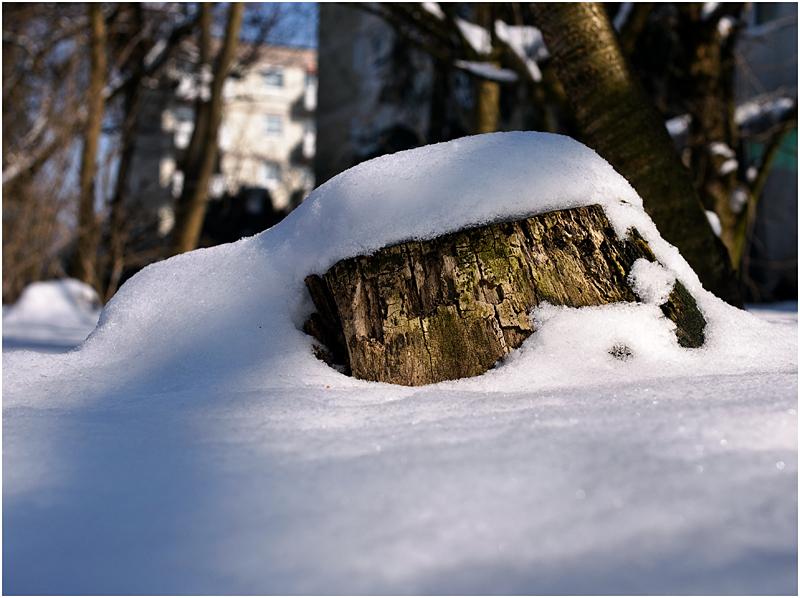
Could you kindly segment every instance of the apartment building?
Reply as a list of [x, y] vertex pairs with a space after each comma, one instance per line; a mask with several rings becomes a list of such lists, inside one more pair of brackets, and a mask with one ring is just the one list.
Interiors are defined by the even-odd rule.
[[[212, 242], [233, 240], [271, 226], [302, 201], [314, 187], [313, 161], [316, 143], [317, 52], [311, 49], [271, 46], [252, 47], [244, 45], [239, 49], [239, 60], [223, 89], [223, 114], [219, 137], [219, 152], [216, 169], [209, 188], [209, 216], [206, 228]], [[188, 42], [167, 66], [162, 76], [144, 102], [132, 165], [131, 194], [156, 219], [158, 236], [168, 236], [174, 225], [174, 202], [181, 192], [184, 178], [179, 165], [193, 133], [195, 105], [198, 95], [209, 93], [210, 73], [196, 72], [196, 48]]]

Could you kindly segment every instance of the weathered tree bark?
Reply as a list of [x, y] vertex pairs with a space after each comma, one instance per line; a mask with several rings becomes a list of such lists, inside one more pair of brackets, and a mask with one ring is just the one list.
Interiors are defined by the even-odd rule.
[[[330, 362], [344, 365], [357, 378], [407, 385], [419, 385], [482, 374], [535, 331], [527, 313], [540, 302], [577, 307], [638, 300], [626, 279], [636, 259], [656, 260], [646, 243], [633, 228], [626, 241], [619, 240], [600, 205], [552, 212], [519, 221], [457, 232], [424, 242], [410, 242], [386, 248], [371, 255], [341, 260], [322, 276], [309, 276], [305, 281], [318, 311], [306, 323], [305, 330], [326, 346]], [[676, 336], [681, 347], [699, 347], [704, 341], [705, 321], [685, 287], [678, 281], [661, 311], [677, 325]]]
[[531, 9], [544, 38], [586, 144], [593, 148], [629, 181], [643, 199], [645, 208], [666, 240], [678, 247], [707, 289], [732, 304], [741, 305], [735, 277], [726, 248], [712, 231], [693, 187], [691, 176], [680, 160], [660, 115], [638, 80], [631, 75], [619, 45], [617, 36], [602, 5], [598, 3], [532, 3]]
[[106, 27], [100, 3], [89, 3], [90, 42], [90, 78], [87, 96], [88, 119], [84, 135], [81, 161], [78, 230], [72, 274], [80, 280], [101, 290], [96, 270], [98, 250], [100, 239], [98, 222], [94, 207], [96, 158], [105, 102], [103, 91], [106, 79]]
[[[238, 38], [243, 12], [243, 2], [230, 3], [224, 41], [218, 57], [211, 85], [210, 99], [204, 101], [201, 96], [196, 111], [195, 126], [183, 166], [184, 174], [184, 186], [176, 207], [176, 218], [171, 250], [173, 255], [194, 250], [197, 246], [207, 205], [208, 189], [218, 152], [218, 132], [222, 115], [222, 90], [238, 44]], [[209, 54], [211, 19], [209, 3], [201, 3], [201, 64], [206, 67], [210, 62]]]

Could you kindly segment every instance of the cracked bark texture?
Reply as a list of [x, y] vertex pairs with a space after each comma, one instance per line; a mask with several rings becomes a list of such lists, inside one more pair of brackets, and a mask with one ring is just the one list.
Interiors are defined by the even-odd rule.
[[[338, 261], [324, 276], [309, 276], [305, 281], [318, 311], [306, 322], [305, 330], [326, 346], [327, 351], [317, 348], [317, 355], [334, 364], [342, 364], [356, 378], [414, 386], [482, 374], [534, 332], [528, 313], [541, 302], [577, 307], [638, 300], [625, 279], [637, 258], [656, 260], [646, 243], [633, 228], [624, 242], [618, 238], [600, 206], [595, 205], [553, 212], [518, 221], [461, 231], [423, 242], [409, 242], [382, 249], [373, 254]], [[676, 337], [683, 347], [701, 346], [705, 322], [689, 292], [679, 282], [661, 311], [677, 325]]]

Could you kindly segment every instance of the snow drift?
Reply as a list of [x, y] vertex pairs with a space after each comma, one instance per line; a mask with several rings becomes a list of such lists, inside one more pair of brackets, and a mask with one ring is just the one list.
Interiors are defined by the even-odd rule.
[[33, 283], [25, 288], [19, 299], [13, 306], [3, 307], [3, 350], [30, 349], [49, 352], [65, 352], [83, 342], [96, 325], [100, 312], [100, 301], [93, 287], [74, 279], [67, 279]]
[[[594, 152], [566, 137], [537, 133], [501, 133], [468, 138], [387, 156], [361, 164], [321, 186], [279, 226], [237, 243], [191, 252], [148, 267], [126, 283], [104, 309], [96, 329], [78, 350], [57, 356], [18, 352], [4, 354], [4, 592], [9, 593], [480, 593], [689, 592], [796, 592], [796, 411], [797, 323], [772, 323], [726, 305], [706, 291], [676, 249], [662, 240], [630, 185]], [[301, 325], [313, 309], [302, 280], [342, 259], [410, 239], [427, 239], [460, 229], [599, 202], [620, 236], [635, 225], [662, 265], [637, 269], [632, 280], [652, 301], [580, 309], [542, 305], [531, 314], [541, 328], [511, 356], [485, 375], [416, 389], [349, 379], [315, 359]], [[708, 322], [703, 348], [681, 349], [656, 304], [665, 282], [678, 278], [691, 291]], [[619, 343], [632, 349], [628, 359], [615, 359], [607, 350]]]

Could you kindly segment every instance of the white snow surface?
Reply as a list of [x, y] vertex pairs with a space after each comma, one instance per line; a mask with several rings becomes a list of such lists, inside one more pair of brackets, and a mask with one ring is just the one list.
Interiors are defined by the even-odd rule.
[[485, 28], [460, 18], [456, 18], [455, 21], [465, 39], [476, 52], [481, 55], [488, 55], [492, 52], [491, 35]]
[[726, 142], [714, 142], [709, 145], [709, 153], [712, 155], [717, 155], [722, 156], [726, 158], [735, 158], [735, 153]]
[[705, 214], [714, 233], [718, 237], [720, 237], [722, 231], [721, 222], [718, 216], [715, 212], [709, 210], [705, 210]]
[[796, 110], [796, 102], [793, 98], [787, 97], [772, 98], [767, 93], [750, 101], [744, 103], [736, 107], [734, 115], [735, 121], [740, 127], [746, 127], [755, 121], [766, 117], [776, 122], [781, 120], [789, 110]]
[[[236, 243], [193, 252], [147, 267], [124, 285], [103, 311], [98, 326], [82, 346], [63, 356], [14, 351], [3, 354], [3, 593], [8, 594], [436, 594], [630, 594], [674, 593], [797, 594], [797, 308], [786, 317], [766, 318], [729, 307], [705, 291], [677, 250], [661, 239], [630, 185], [592, 151], [565, 137], [533, 133], [505, 133], [474, 137], [386, 156], [357, 166], [324, 184], [278, 226]], [[430, 238], [462, 228], [600, 202], [620, 235], [633, 225], [649, 243], [661, 265], [638, 266], [632, 278], [649, 302], [577, 309], [543, 304], [531, 313], [538, 331], [494, 369], [479, 377], [414, 388], [360, 381], [342, 375], [315, 359], [301, 325], [313, 308], [302, 283], [306, 274], [323, 272], [338, 260], [403, 240]], [[658, 306], [660, 287], [674, 276], [691, 291], [708, 321], [704, 347], [681, 349]]]
[[666, 121], [665, 125], [669, 133], [673, 138], [687, 133], [689, 125], [691, 124], [692, 118], [690, 114], [686, 114], [681, 116], [675, 117]]
[[547, 59], [549, 55], [540, 30], [531, 26], [511, 26], [498, 19], [495, 23], [495, 32], [498, 38], [506, 43], [526, 65], [534, 82], [541, 82], [542, 75], [537, 61]]
[[457, 67], [489, 80], [500, 82], [516, 82], [519, 77], [514, 71], [498, 67], [492, 63], [472, 61], [457, 60], [453, 63]]
[[423, 2], [421, 4], [423, 9], [434, 16], [440, 20], [445, 20], [445, 15], [443, 11], [437, 2]]
[[735, 171], [738, 169], [738, 161], [735, 159], [728, 159], [723, 162], [717, 170], [717, 174], [722, 177]]
[[667, 302], [675, 284], [676, 279], [674, 274], [659, 264], [651, 262], [640, 257], [634, 263], [628, 277], [628, 281], [637, 297], [644, 303], [651, 303], [659, 306]]

